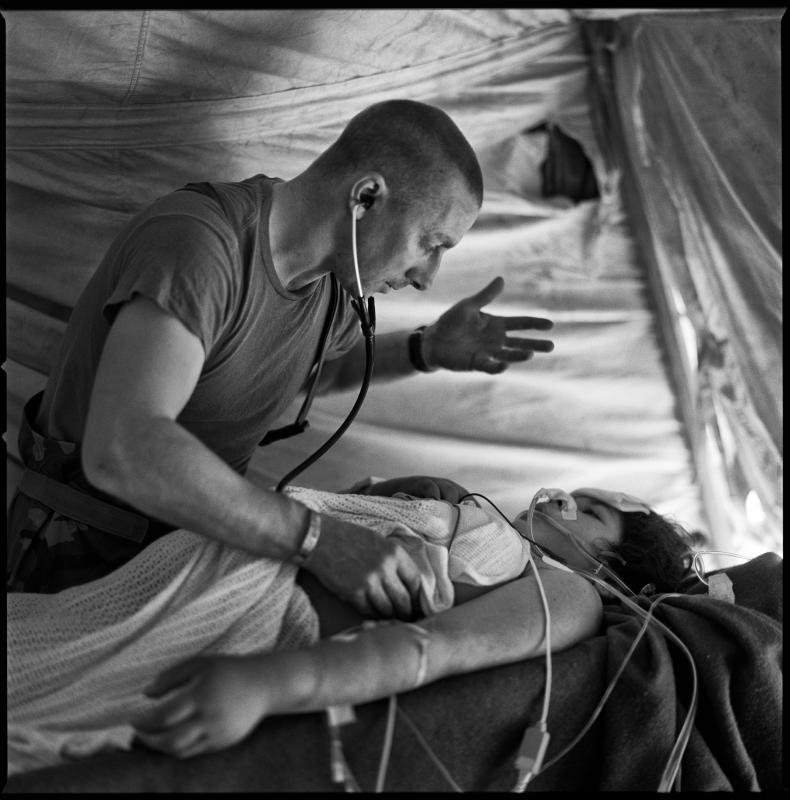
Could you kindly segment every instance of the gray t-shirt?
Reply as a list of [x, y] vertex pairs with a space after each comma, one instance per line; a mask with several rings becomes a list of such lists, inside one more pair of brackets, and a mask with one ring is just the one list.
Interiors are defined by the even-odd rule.
[[[56, 364], [50, 374], [36, 425], [47, 437], [81, 443], [95, 372], [109, 328], [121, 304], [141, 294], [178, 318], [203, 344], [206, 360], [194, 392], [177, 420], [233, 468], [243, 473], [260, 440], [305, 385], [315, 359], [331, 296], [331, 284], [328, 276], [294, 293], [285, 289], [274, 271], [268, 238], [268, 220], [274, 179], [260, 175], [235, 183], [208, 184], [208, 193], [179, 190], [160, 198], [133, 218], [116, 238], [74, 307]], [[331, 334], [326, 357], [330, 360], [348, 351], [360, 336], [357, 319], [344, 292]]]

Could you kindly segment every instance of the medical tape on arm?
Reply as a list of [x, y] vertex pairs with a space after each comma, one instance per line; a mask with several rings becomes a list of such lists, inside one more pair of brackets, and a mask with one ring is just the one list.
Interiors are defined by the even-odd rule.
[[343, 631], [331, 637], [334, 641], [349, 642], [354, 640], [364, 631], [380, 631], [386, 636], [382, 646], [386, 647], [387, 632], [395, 636], [398, 642], [405, 640], [416, 650], [416, 660], [413, 684], [399, 690], [404, 691], [423, 685], [427, 677], [428, 667], [428, 650], [430, 638], [430, 631], [416, 623], [394, 620], [380, 621], [366, 620], [360, 626]]
[[418, 653], [415, 683], [415, 687], [421, 686], [425, 681], [427, 676], [428, 662], [428, 649], [430, 634], [426, 629], [414, 623], [405, 623], [404, 627], [410, 630], [414, 635], [413, 642], [417, 648]]
[[392, 620], [384, 622], [372, 623], [368, 622], [363, 624], [363, 627], [373, 627], [386, 628], [387, 632], [392, 632], [397, 638], [398, 644], [402, 641], [405, 633], [407, 642], [416, 650], [416, 666], [413, 683], [407, 687], [403, 687], [400, 691], [404, 691], [421, 686], [427, 678], [428, 664], [428, 648], [430, 637], [429, 631], [416, 623]]

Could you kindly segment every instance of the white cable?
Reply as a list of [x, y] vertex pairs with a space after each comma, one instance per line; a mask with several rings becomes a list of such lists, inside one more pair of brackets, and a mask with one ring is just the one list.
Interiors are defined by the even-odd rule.
[[[545, 769], [556, 763], [575, 747], [596, 720], [603, 708], [638, 644], [647, 630], [652, 614], [646, 616], [641, 628], [631, 643], [618, 669], [603, 694], [596, 707], [583, 727], [568, 745], [545, 764]], [[589, 579], [600, 582], [610, 591], [617, 592], [595, 576]]]
[[361, 303], [364, 298], [358, 262], [357, 249], [356, 224], [357, 219], [356, 208], [352, 209], [352, 252], [356, 278], [359, 295], [358, 296]]
[[[530, 725], [526, 732], [516, 763], [519, 772], [515, 785], [511, 791], [515, 793], [523, 793], [534, 776], [542, 770], [542, 758], [548, 743], [547, 723], [548, 719], [552, 680], [552, 666], [550, 630], [551, 620], [549, 606], [544, 587], [530, 546], [528, 556], [539, 591], [544, 612], [545, 626], [545, 651], [546, 673], [544, 685], [543, 706], [540, 718], [536, 726]], [[544, 490], [540, 490], [533, 498], [528, 511], [527, 523], [529, 539], [534, 542], [532, 524], [535, 508]], [[519, 764], [520, 759], [524, 757], [524, 750], [527, 745], [527, 737], [531, 737], [529, 743], [532, 754], [529, 758], [529, 767], [524, 770], [524, 764]], [[539, 738], [540, 745], [534, 741]]]
[[[598, 567], [594, 573], [557, 564], [561, 568], [576, 573], [599, 585], [617, 597], [643, 619], [643, 623], [618, 669], [586, 724], [568, 746], [543, 765], [520, 776], [512, 792], [523, 792], [533, 775], [556, 763], [572, 749], [589, 729], [597, 718], [646, 631], [651, 621], [673, 640], [688, 658], [692, 673], [692, 694], [688, 712], [668, 759], [660, 780], [658, 791], [667, 793], [674, 782], [679, 791], [681, 762], [689, 741], [698, 702], [698, 678], [693, 656], [677, 635], [652, 615], [654, 608], [665, 599], [686, 596], [681, 593], [667, 593], [660, 595], [653, 600], [647, 612], [630, 598], [636, 596], [611, 569], [593, 557], [576, 542], [574, 536], [550, 517], [539, 512], [549, 522], [569, 537], [572, 543], [587, 557], [597, 563]], [[546, 660], [547, 666], [543, 710], [539, 724], [544, 730], [548, 715], [551, 681], [550, 626], [550, 615], [544, 590], [530, 548], [529, 557], [541, 595], [546, 621]], [[539, 547], [535, 541], [532, 528], [533, 517], [538, 500], [542, 498], [542, 489], [533, 498], [528, 511], [527, 521], [529, 541]], [[608, 576], [626, 589], [628, 595], [620, 591], [596, 574], [600, 569]], [[484, 499], [508, 522], [504, 514], [486, 496], [471, 492], [468, 496], [478, 496]]]
[[342, 783], [344, 787], [344, 791], [348, 793], [357, 793], [361, 792], [359, 785], [349, 767], [344, 754], [342, 744], [342, 739], [339, 730], [339, 726], [333, 725], [329, 725], [330, 741], [330, 755], [332, 779], [334, 783]]
[[[529, 726], [525, 732], [525, 738], [522, 742], [516, 763], [516, 767], [519, 771], [515, 785], [511, 791], [517, 793], [524, 792], [530, 780], [541, 771], [543, 755], [547, 746], [548, 740], [547, 724], [551, 692], [552, 672], [550, 626], [551, 622], [549, 606], [544, 587], [530, 546], [528, 550], [528, 561], [532, 566], [542, 603], [545, 622], [545, 644], [546, 678], [544, 684], [543, 709], [539, 721], [533, 726]], [[527, 519], [528, 531], [528, 539], [531, 544], [537, 544], [534, 539], [532, 528], [533, 515], [538, 501], [545, 498], [547, 493], [558, 491], [541, 489], [533, 497], [529, 507]], [[465, 496], [478, 496], [486, 500], [507, 523], [513, 525], [490, 499], [480, 493], [471, 493]], [[527, 737], [531, 737], [529, 744], [534, 751], [527, 757], [524, 752], [527, 742]], [[532, 763], [526, 770], [519, 763], [522, 757]], [[557, 564], [560, 568], [567, 569], [561, 565]]]
[[377, 778], [375, 792], [379, 793], [383, 792], [391, 751], [394, 732], [395, 719], [395, 715], [397, 707], [397, 695], [392, 695], [389, 699], [388, 712], [385, 730], [384, 740]]
[[[544, 610], [545, 624], [546, 656], [546, 679], [544, 691], [543, 710], [539, 721], [547, 725], [552, 678], [551, 644], [550, 633], [550, 612], [548, 602], [538, 568], [534, 561], [530, 546], [529, 558], [540, 594]], [[528, 527], [530, 540], [534, 541], [532, 522], [537, 500], [537, 494], [531, 503], [528, 515]]]
[[[651, 621], [658, 625], [680, 648], [688, 658], [692, 671], [692, 697], [686, 717], [663, 771], [658, 791], [669, 791], [673, 781], [678, 780], [682, 757], [688, 744], [698, 701], [698, 683], [696, 666], [689, 650], [674, 632], [653, 616], [653, 608], [666, 598], [685, 596], [678, 593], [667, 593], [655, 597], [647, 613], [629, 597], [595, 574], [601, 569], [627, 591], [628, 595], [635, 596], [632, 592], [614, 572], [592, 556], [577, 543], [573, 535], [549, 516], [538, 512], [555, 527], [567, 535], [580, 552], [599, 565], [595, 573], [563, 567], [600, 585], [613, 594], [644, 619], [643, 625], [629, 648], [624, 659], [584, 728], [564, 750], [543, 765], [543, 769], [555, 763], [574, 747], [596, 719]], [[547, 639], [547, 672], [546, 691], [544, 695], [544, 715], [540, 718], [543, 724], [547, 718], [551, 676], [549, 643]], [[532, 522], [537, 502], [542, 496], [540, 490], [533, 498], [528, 511], [528, 539], [535, 544], [532, 527]], [[513, 791], [524, 791], [528, 782], [533, 776], [531, 772], [521, 777]], [[549, 614], [539, 577], [533, 561], [533, 567], [544, 603], [548, 634]]]
[[635, 594], [619, 576], [604, 563], [593, 556], [579, 544], [574, 535], [550, 516], [539, 510], [536, 510], [543, 520], [567, 536], [573, 546], [589, 560], [596, 564], [595, 574], [602, 571], [621, 588], [621, 590], [631, 596], [636, 596]]
[[418, 741], [455, 792], [462, 793], [464, 792], [454, 780], [447, 769], [442, 763], [430, 747], [415, 725], [404, 711], [400, 708], [396, 711], [403, 719], [411, 729]]
[[644, 619], [642, 627], [629, 648], [624, 659], [585, 726], [568, 746], [546, 764], [546, 768], [560, 759], [575, 746], [597, 717], [619, 678], [651, 621], [664, 631], [680, 648], [688, 658], [692, 671], [692, 697], [684, 723], [668, 758], [657, 791], [668, 792], [680, 769], [681, 761], [689, 740], [698, 701], [698, 682], [696, 666], [689, 650], [676, 634], [660, 621], [653, 616], [653, 610], [658, 603], [669, 598], [686, 596], [680, 593], [666, 593], [655, 598], [647, 612], [630, 598], [626, 596], [594, 574], [579, 570], [578, 573], [599, 584], [613, 593], [623, 602]]
[[731, 556], [747, 561], [751, 558], [725, 551], [713, 550], [699, 550], [695, 551], [692, 563], [695, 573], [700, 581], [707, 586], [709, 583], [703, 575], [704, 569], [699, 566], [704, 567], [701, 557], [702, 555], [711, 554]]

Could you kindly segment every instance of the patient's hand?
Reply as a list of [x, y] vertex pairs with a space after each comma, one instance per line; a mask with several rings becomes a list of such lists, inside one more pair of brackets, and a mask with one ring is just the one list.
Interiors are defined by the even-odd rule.
[[145, 692], [147, 696], [162, 699], [160, 704], [135, 721], [136, 740], [153, 749], [183, 758], [228, 747], [244, 739], [264, 717], [276, 712], [274, 705], [282, 701], [283, 694], [282, 671], [267, 670], [261, 658], [251, 657], [209, 656], [191, 659], [161, 673]]
[[423, 476], [407, 476], [390, 479], [375, 483], [366, 490], [364, 494], [382, 496], [392, 496], [398, 493], [402, 493], [422, 498], [445, 500], [453, 504], [460, 502], [461, 498], [470, 492], [464, 487], [449, 479]]

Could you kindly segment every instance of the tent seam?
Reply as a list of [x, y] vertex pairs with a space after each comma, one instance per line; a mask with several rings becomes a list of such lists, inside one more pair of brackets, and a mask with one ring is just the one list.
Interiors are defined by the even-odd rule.
[[135, 61], [131, 77], [129, 86], [125, 95], [121, 101], [122, 106], [126, 104], [132, 97], [139, 81], [150, 25], [150, 20], [151, 12], [148, 10], [142, 12], [142, 16], [140, 30], [135, 57]]

